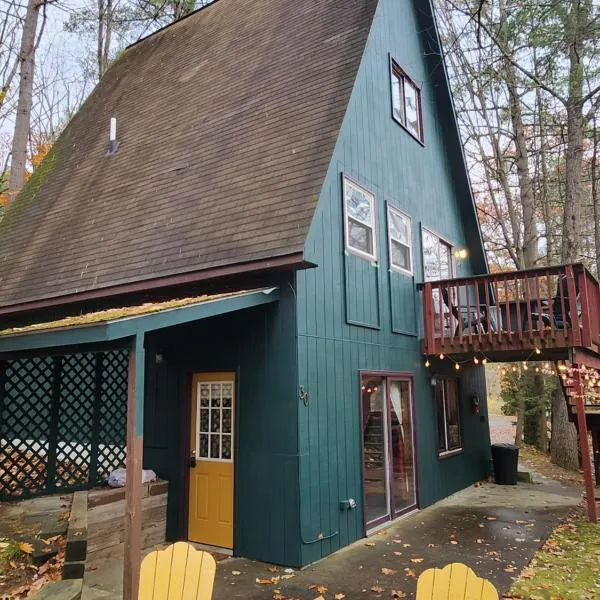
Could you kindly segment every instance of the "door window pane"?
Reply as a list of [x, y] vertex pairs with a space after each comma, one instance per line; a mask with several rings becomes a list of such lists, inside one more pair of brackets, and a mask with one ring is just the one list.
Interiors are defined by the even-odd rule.
[[389, 514], [387, 486], [388, 486], [387, 469], [388, 464], [386, 442], [387, 416], [385, 410], [385, 400], [384, 377], [369, 377], [362, 380], [363, 441], [365, 510], [366, 523], [371, 523]]
[[213, 382], [209, 383], [199, 382], [198, 389], [196, 427], [197, 431], [196, 448], [196, 456], [199, 458], [232, 461], [233, 408], [233, 384], [229, 382]]
[[414, 467], [413, 439], [410, 383], [406, 380], [391, 380], [390, 385], [391, 433], [390, 437], [392, 462], [392, 489], [394, 505], [394, 513], [398, 513], [407, 508], [416, 504], [415, 476]]

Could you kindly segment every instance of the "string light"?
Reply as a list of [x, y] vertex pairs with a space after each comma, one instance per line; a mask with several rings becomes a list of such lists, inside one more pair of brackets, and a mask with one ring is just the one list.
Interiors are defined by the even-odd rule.
[[460, 370], [460, 366], [458, 362], [456, 363], [455, 364], [455, 368], [456, 370]]
[[535, 353], [539, 355], [541, 354], [541, 350], [537, 347], [535, 349]]
[[443, 360], [444, 359], [444, 355], [442, 352], [439, 356], [440, 360]]
[[473, 361], [475, 365], [478, 365], [479, 363], [479, 359], [476, 357], [474, 357]]
[[431, 364], [428, 358], [425, 363], [425, 367], [428, 368], [432, 365]]
[[481, 361], [484, 366], [487, 365], [488, 361], [487, 358], [484, 357], [482, 361]]

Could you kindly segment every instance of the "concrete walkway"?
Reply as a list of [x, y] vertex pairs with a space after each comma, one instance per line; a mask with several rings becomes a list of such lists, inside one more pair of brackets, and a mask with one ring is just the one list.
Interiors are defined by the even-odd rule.
[[[413, 599], [416, 586], [416, 577], [426, 568], [444, 565], [453, 561], [463, 562], [472, 567], [478, 575], [491, 579], [501, 593], [506, 591], [555, 526], [581, 499], [580, 490], [541, 478], [538, 483], [520, 484], [516, 487], [487, 484], [468, 488], [432, 506], [395, 522], [379, 533], [358, 542], [300, 571], [270, 570], [271, 565], [239, 558], [229, 558], [218, 563], [213, 600], [250, 599], [271, 600], [278, 589], [282, 599], [314, 600], [320, 593], [310, 586], [324, 586], [329, 590], [323, 594], [326, 599], [333, 599], [335, 593], [343, 593], [348, 600], [356, 598], [391, 598], [391, 590], [400, 590]], [[121, 600], [122, 561], [114, 559], [86, 574], [83, 600]], [[282, 575], [288, 578], [269, 585], [256, 584], [256, 579], [267, 579]], [[394, 573], [386, 575], [382, 573], [381, 568], [391, 569]], [[371, 587], [382, 587], [383, 592], [373, 592]]]
[[[267, 578], [284, 573], [282, 569], [275, 574], [267, 569], [268, 565], [242, 559], [229, 559], [219, 563], [213, 600], [272, 598], [276, 588], [284, 598], [312, 600], [319, 595], [309, 585], [321, 585], [327, 588], [326, 598], [333, 598], [335, 593], [343, 593], [347, 599], [384, 597], [390, 599], [392, 590], [400, 590], [413, 599], [416, 587], [416, 577], [427, 568], [457, 561], [467, 564], [479, 575], [492, 580], [500, 593], [505, 592], [555, 526], [581, 499], [580, 491], [547, 480], [532, 484], [520, 484], [516, 487], [491, 484], [468, 488], [426, 509], [399, 520], [380, 533], [352, 545], [295, 574], [292, 578], [268, 586], [255, 583], [256, 578]], [[381, 568], [393, 569], [396, 574], [384, 575]], [[371, 587], [382, 587], [384, 592], [372, 592]], [[232, 571], [239, 571], [241, 575], [232, 575]]]

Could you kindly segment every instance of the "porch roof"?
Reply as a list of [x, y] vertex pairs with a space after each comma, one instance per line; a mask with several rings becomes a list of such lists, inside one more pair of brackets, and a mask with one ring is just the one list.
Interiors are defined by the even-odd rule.
[[70, 346], [104, 343], [130, 338], [139, 334], [174, 326], [277, 301], [279, 297], [278, 287], [260, 289], [174, 300], [162, 303], [151, 303], [90, 313], [45, 323], [39, 323], [20, 328], [8, 329], [0, 331], [0, 354]]

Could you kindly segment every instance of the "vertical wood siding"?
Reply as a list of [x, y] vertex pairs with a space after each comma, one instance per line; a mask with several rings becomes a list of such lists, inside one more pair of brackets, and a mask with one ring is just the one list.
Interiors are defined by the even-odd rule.
[[275, 304], [230, 314], [170, 330], [151, 339], [152, 349], [163, 354], [163, 363], [157, 365], [153, 355], [148, 365], [149, 373], [146, 410], [145, 465], [171, 481], [169, 504], [172, 509], [169, 531], [177, 535], [177, 514], [188, 501], [178, 483], [182, 468], [187, 470], [187, 464], [181, 465], [181, 418], [189, 428], [188, 383], [192, 372], [233, 371], [237, 373], [238, 395], [236, 422], [236, 468], [234, 547], [236, 554], [255, 559], [295, 566], [300, 564], [299, 486], [298, 465], [297, 401], [295, 298], [289, 280], [279, 282], [281, 299]]
[[[459, 247], [471, 247], [473, 259], [460, 263], [457, 274], [465, 275], [484, 268], [479, 238], [465, 193], [464, 169], [452, 130], [451, 114], [438, 56], [424, 57], [428, 50], [417, 32], [422, 31], [421, 2], [409, 0], [380, 0], [371, 33], [306, 245], [307, 258], [320, 267], [298, 273], [298, 380], [309, 392], [308, 406], [298, 404], [302, 545], [302, 564], [314, 561], [364, 535], [363, 516], [361, 442], [359, 406], [359, 370], [382, 370], [415, 372], [415, 398], [420, 506], [425, 506], [487, 475], [489, 444], [487, 423], [469, 413], [467, 391], [476, 388], [485, 399], [482, 370], [464, 371], [461, 398], [465, 453], [445, 460], [438, 459], [433, 393], [420, 351], [421, 304], [414, 285], [422, 280], [420, 226], [429, 227]], [[375, 194], [379, 259], [377, 266], [344, 252], [341, 174], [346, 173]], [[425, 148], [391, 118], [389, 55], [422, 87]], [[414, 278], [389, 270], [386, 213], [386, 201], [412, 216]], [[357, 510], [340, 510], [339, 501], [351, 497], [357, 500]], [[350, 323], [361, 322], [368, 326], [358, 326]]]

